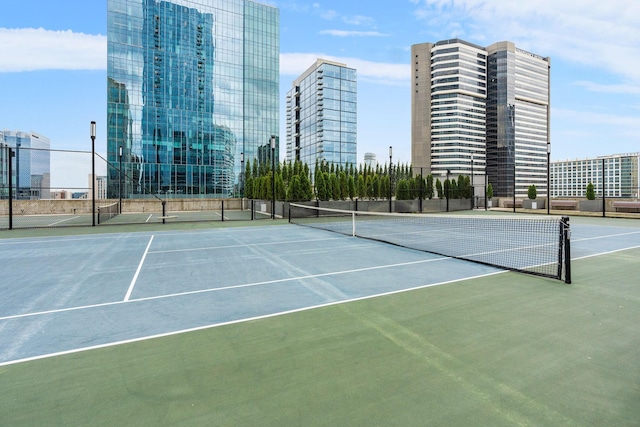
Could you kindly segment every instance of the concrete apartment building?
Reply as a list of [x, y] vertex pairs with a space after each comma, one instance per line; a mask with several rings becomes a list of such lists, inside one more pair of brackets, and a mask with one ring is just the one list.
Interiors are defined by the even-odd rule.
[[411, 53], [412, 111], [412, 164], [415, 170], [422, 168], [424, 174], [430, 173], [444, 180], [448, 174], [453, 178], [461, 175], [473, 176], [475, 186], [483, 186], [487, 174], [487, 181], [492, 184], [496, 196], [511, 196], [526, 197], [528, 186], [536, 185], [539, 196], [547, 195], [547, 154], [549, 138], [550, 84], [550, 59], [517, 48], [514, 43], [506, 41], [483, 47], [458, 39], [412, 45]]

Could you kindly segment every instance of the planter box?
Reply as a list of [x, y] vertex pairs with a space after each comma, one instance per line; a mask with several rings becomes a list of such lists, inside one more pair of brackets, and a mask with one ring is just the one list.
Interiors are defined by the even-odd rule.
[[545, 207], [545, 199], [524, 199], [522, 203], [523, 203], [523, 208], [536, 210], [537, 209], [544, 209]]
[[603, 203], [602, 199], [598, 199], [600, 200], [583, 200], [579, 201], [579, 210], [583, 212], [602, 212]]

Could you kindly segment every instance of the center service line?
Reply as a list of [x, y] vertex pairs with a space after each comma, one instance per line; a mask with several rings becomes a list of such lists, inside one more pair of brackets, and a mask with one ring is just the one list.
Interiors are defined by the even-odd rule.
[[153, 235], [152, 235], [146, 248], [140, 262], [138, 267], [129, 287], [125, 297], [123, 301], [128, 302], [132, 292], [140, 272], [143, 264], [148, 252], [154, 237]]

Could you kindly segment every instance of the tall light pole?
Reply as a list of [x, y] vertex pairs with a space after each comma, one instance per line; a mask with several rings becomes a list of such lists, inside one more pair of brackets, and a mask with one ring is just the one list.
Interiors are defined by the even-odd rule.
[[474, 177], [474, 155], [472, 152], [471, 157], [471, 181], [472, 197], [471, 208], [474, 209], [475, 207], [475, 196]]
[[450, 191], [451, 183], [449, 179], [450, 171], [450, 169], [447, 169], [447, 177], [445, 183], [445, 187], [446, 187], [445, 191], [446, 201], [446, 211], [449, 212], [449, 203]]
[[275, 219], [275, 149], [276, 139], [274, 135], [271, 136], [272, 170], [272, 206], [271, 213], [272, 219]]
[[119, 147], [119, 213], [122, 213], [122, 196], [123, 184], [122, 180], [123, 176], [122, 166], [123, 148], [121, 144]]
[[393, 182], [392, 175], [392, 146], [389, 146], [389, 212], [392, 212], [392, 180]]
[[548, 141], [547, 144], [547, 213], [549, 216], [550, 212], [551, 191], [550, 178], [550, 158], [551, 148], [550, 141]]
[[95, 170], [95, 149], [96, 127], [96, 122], [91, 120], [90, 129], [90, 134], [92, 142], [92, 226], [95, 226], [95, 187], [96, 183]]
[[[241, 160], [241, 164], [240, 185], [240, 194], [241, 200], [244, 196], [244, 182], [245, 178], [244, 159], [244, 153], [242, 152], [240, 156]], [[240, 206], [243, 207], [243, 201]]]

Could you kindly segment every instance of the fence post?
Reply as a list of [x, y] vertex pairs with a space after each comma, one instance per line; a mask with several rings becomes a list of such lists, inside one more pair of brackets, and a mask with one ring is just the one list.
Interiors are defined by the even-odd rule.
[[14, 157], [14, 153], [11, 147], [7, 146], [8, 154], [8, 199], [9, 207], [8, 205], [9, 211], [9, 230], [13, 230], [13, 193], [12, 189], [13, 185], [12, 173], [13, 175], [12, 166], [12, 158]]

